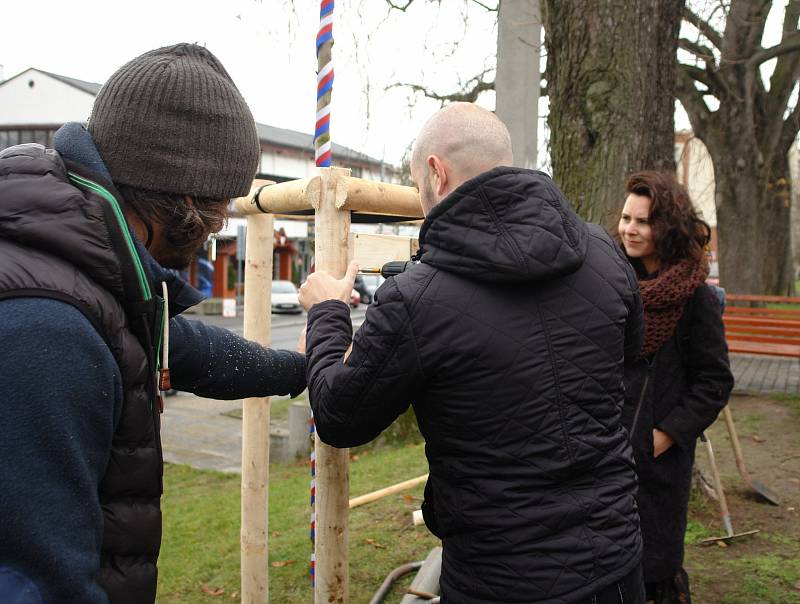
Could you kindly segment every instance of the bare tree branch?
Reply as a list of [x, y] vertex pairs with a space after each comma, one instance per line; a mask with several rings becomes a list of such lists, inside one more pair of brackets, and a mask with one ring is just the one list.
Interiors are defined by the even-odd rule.
[[735, 64], [744, 63], [757, 52], [761, 49], [761, 41], [763, 37], [764, 28], [771, 4], [770, 0], [731, 0], [729, 9], [727, 13], [723, 35], [722, 57], [721, 62]]
[[498, 1], [497, 5], [493, 8], [489, 6], [478, 0], [470, 0], [474, 3], [480, 6], [486, 10], [490, 12], [497, 12], [499, 9], [499, 0]]
[[[785, 115], [791, 96], [800, 75], [800, 52], [779, 54], [772, 76], [770, 80], [769, 93], [767, 101], [767, 116], [781, 116]], [[800, 22], [800, 1], [795, 0], [787, 5], [784, 17], [783, 28], [781, 44], [799, 36], [797, 30]], [[775, 123], [769, 128], [768, 137], [777, 137], [783, 128], [783, 124]]]
[[706, 70], [696, 66], [679, 63], [679, 69], [683, 69], [684, 73], [694, 80], [703, 84], [711, 91], [716, 87], [712, 75]]
[[800, 100], [799, 98], [793, 110], [786, 120], [783, 121], [783, 125], [780, 137], [780, 145], [779, 149], [783, 150], [784, 148], [787, 154], [791, 145], [797, 137], [798, 132], [800, 132]]
[[684, 50], [686, 50], [707, 63], [715, 64], [716, 60], [712, 49], [707, 46], [688, 40], [684, 38], [680, 38], [678, 41], [678, 46]]
[[676, 95], [686, 111], [689, 117], [694, 132], [696, 136], [705, 142], [709, 131], [709, 123], [713, 117], [711, 112], [703, 99], [704, 94], [697, 89], [694, 84], [694, 80], [687, 71], [687, 66], [683, 64], [679, 64], [676, 85]]
[[441, 94], [431, 90], [425, 86], [419, 84], [405, 83], [398, 83], [388, 86], [387, 89], [402, 87], [409, 88], [414, 92], [421, 93], [427, 97], [438, 101], [443, 104], [447, 102], [475, 102], [480, 94], [485, 91], [494, 90], [494, 79], [490, 82], [478, 79], [472, 87], [462, 91], [446, 94]]
[[[432, 90], [424, 85], [409, 83], [397, 83], [387, 86], [386, 90], [394, 88], [408, 88], [414, 92], [423, 94], [426, 97], [437, 101], [443, 104], [449, 102], [475, 102], [481, 93], [495, 89], [495, 80], [490, 81], [484, 80], [482, 74], [473, 78], [468, 82], [475, 82], [463, 90], [451, 93], [443, 94]], [[540, 96], [547, 96], [547, 89], [545, 85], [540, 88]]]
[[722, 47], [722, 37], [709, 23], [693, 12], [686, 6], [683, 11], [683, 19], [692, 25], [716, 47], [720, 50]]
[[769, 48], [763, 49], [753, 54], [747, 62], [749, 66], [756, 67], [767, 61], [785, 54], [800, 50], [800, 32], [796, 32], [789, 36], [785, 36], [784, 40], [780, 43]]
[[390, 9], [397, 10], [404, 12], [412, 5], [415, 0], [407, 0], [405, 4], [401, 6], [396, 4], [391, 0], [385, 0], [388, 5], [389, 5]]

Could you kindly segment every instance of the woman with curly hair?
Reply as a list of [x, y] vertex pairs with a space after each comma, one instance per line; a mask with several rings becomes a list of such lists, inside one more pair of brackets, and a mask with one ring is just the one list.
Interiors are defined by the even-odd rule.
[[691, 601], [687, 574], [682, 567], [686, 524], [696, 440], [715, 419], [726, 403], [733, 384], [718, 297], [705, 283], [709, 270], [705, 250], [710, 238], [710, 228], [697, 214], [684, 187], [671, 174], [647, 171], [633, 174], [625, 185], [627, 195], [618, 225], [619, 240], [638, 275], [645, 320], [645, 338], [639, 357], [625, 372], [626, 400], [622, 419], [629, 431], [640, 481], [638, 499], [644, 542], [643, 566], [648, 600], [656, 604], [687, 603]]

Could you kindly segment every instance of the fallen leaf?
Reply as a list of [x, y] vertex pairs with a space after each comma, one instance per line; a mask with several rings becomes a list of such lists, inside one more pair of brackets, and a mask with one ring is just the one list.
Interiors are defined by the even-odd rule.
[[793, 507], [787, 507], [787, 511], [792, 512], [796, 511], [795, 510], [795, 507], [791, 506]]
[[285, 567], [295, 563], [295, 560], [287, 560], [283, 561], [275, 561], [271, 563], [271, 566], [276, 567]]
[[762, 443], [766, 441], [758, 435], [752, 435], [752, 439], [756, 442], [758, 443]]
[[722, 541], [717, 541], [716, 543], [719, 547], [723, 548], [727, 548], [728, 546], [728, 544], [726, 542]]
[[278, 537], [282, 535], [282, 532], [280, 531], [272, 531], [271, 534], [272, 537]]
[[407, 494], [403, 495], [404, 502], [410, 503], [414, 501], [414, 497], [412, 495]]
[[211, 586], [204, 584], [201, 588], [204, 593], [211, 596], [219, 596], [224, 594], [224, 588]]
[[354, 462], [359, 460], [359, 455], [354, 454], [350, 456], [351, 461], [353, 461]]
[[385, 546], [379, 543], [373, 539], [366, 539], [366, 543], [376, 548], [385, 549]]
[[236, 591], [235, 591], [231, 593], [231, 599], [238, 599], [239, 595], [240, 594]]

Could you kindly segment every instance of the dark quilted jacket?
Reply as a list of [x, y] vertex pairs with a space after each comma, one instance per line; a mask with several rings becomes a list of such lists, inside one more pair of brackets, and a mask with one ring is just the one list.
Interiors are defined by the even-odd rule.
[[578, 219], [551, 180], [543, 173], [500, 167], [466, 182], [432, 210], [421, 231], [422, 263], [383, 284], [353, 341], [353, 353], [341, 363], [352, 336], [346, 305], [333, 300], [314, 306], [309, 313], [308, 380], [318, 433], [324, 441], [341, 448], [371, 441], [412, 403], [425, 441], [430, 470], [424, 505], [426, 524], [444, 543], [441, 589], [448, 602], [485, 603], [579, 602], [628, 573], [639, 562], [641, 551], [632, 454], [619, 419], [623, 402], [623, 358], [634, 358], [641, 340], [641, 308], [634, 273], [605, 232]]

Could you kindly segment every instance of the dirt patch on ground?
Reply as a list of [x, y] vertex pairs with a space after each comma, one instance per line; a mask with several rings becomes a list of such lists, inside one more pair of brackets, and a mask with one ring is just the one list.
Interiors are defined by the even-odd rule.
[[[694, 493], [690, 509], [685, 565], [690, 577], [694, 602], [702, 604], [779, 604], [800, 603], [800, 395], [772, 397], [732, 396], [731, 405], [747, 467], [751, 475], [773, 489], [782, 498], [780, 507], [767, 503], [748, 488], [737, 471], [732, 447], [724, 421], [720, 418], [708, 432], [714, 447], [735, 533], [759, 529], [759, 534], [734, 540], [725, 547], [717, 545], [697, 545], [701, 539], [725, 534], [717, 503], [698, 492]], [[697, 464], [709, 478], [707, 453], [703, 444], [698, 441]]]

